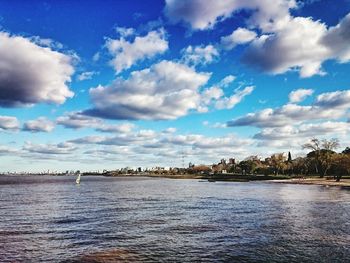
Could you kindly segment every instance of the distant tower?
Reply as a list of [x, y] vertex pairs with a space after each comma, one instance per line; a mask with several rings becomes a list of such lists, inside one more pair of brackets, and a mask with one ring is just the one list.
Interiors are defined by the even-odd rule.
[[292, 162], [292, 159], [290, 151], [288, 153], [288, 162]]

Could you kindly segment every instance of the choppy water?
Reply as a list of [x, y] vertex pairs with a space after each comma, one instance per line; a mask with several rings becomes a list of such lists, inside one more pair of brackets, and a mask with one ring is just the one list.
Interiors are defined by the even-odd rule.
[[196, 180], [181, 180], [141, 178], [82, 177], [82, 185], [75, 185], [75, 177], [32, 177], [22, 178], [1, 176], [0, 184], [0, 262], [196, 262], [350, 262], [350, 191], [337, 188], [327, 188], [319, 186], [292, 185], [269, 183], [237, 183], [223, 182], [209, 183]]

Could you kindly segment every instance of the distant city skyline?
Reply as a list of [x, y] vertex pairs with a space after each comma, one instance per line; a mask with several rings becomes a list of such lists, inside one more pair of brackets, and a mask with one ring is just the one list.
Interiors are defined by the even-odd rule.
[[293, 157], [306, 155], [301, 146], [314, 136], [321, 139], [338, 138], [341, 151], [350, 145], [350, 1], [253, 0], [247, 1], [232, 0], [86, 1], [6, 1], [0, 1], [0, 172], [21, 171], [111, 170], [123, 167], [182, 166], [183, 163], [210, 164], [223, 158], [241, 160], [250, 155], [257, 155], [264, 158], [276, 153], [291, 151]]

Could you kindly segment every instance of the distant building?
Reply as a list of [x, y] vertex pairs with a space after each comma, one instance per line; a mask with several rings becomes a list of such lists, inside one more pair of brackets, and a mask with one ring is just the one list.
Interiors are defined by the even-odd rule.
[[229, 158], [229, 160], [228, 164], [230, 165], [234, 165], [235, 163], [235, 158]]
[[221, 159], [219, 164], [226, 165], [226, 161], [223, 157], [223, 159]]

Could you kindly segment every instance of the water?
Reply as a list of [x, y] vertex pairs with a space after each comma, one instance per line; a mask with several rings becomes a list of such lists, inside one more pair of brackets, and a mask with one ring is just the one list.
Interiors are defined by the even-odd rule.
[[221, 182], [211, 183], [194, 180], [178, 180], [151, 178], [128, 178], [82, 177], [81, 185], [75, 185], [75, 177], [8, 177], [0, 176], [0, 262], [199, 262], [349, 262], [350, 254], [350, 191], [338, 188], [328, 188], [319, 186], [293, 185], [260, 182], [254, 183], [243, 183]]

